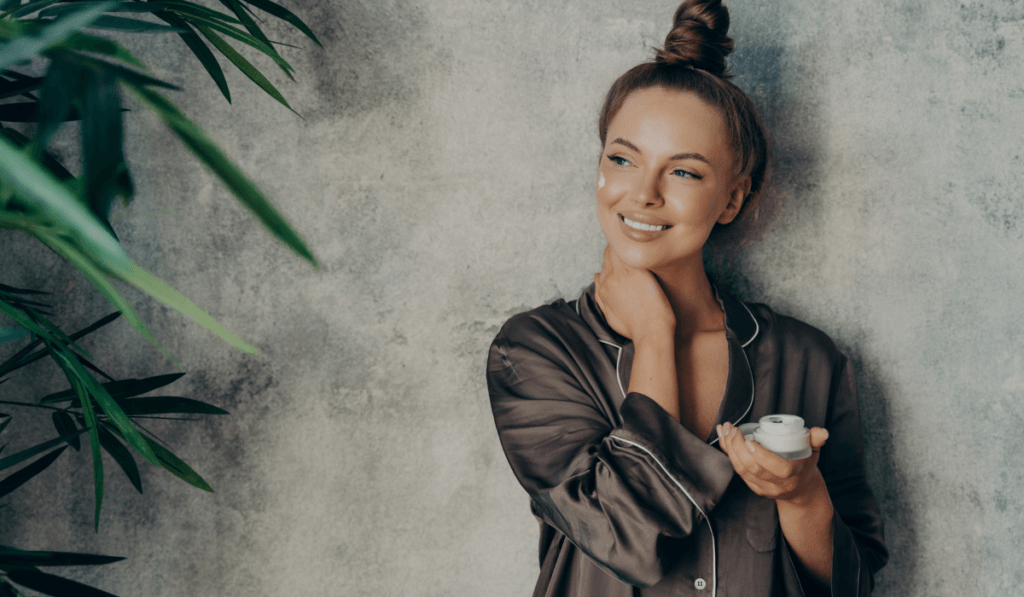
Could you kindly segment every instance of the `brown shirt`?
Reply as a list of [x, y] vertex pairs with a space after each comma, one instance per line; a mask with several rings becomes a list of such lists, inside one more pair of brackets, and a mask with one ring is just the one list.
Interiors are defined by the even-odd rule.
[[[577, 301], [560, 301], [516, 315], [504, 325], [489, 349], [487, 375], [491, 404], [500, 440], [513, 472], [530, 497], [530, 506], [540, 525], [540, 573], [534, 597], [606, 597], [684, 595], [720, 597], [795, 596], [830, 592], [812, 583], [790, 553], [780, 529], [774, 500], [755, 495], [735, 472], [728, 458], [717, 446], [717, 436], [698, 439], [649, 398], [636, 392], [627, 395], [634, 345], [609, 328], [595, 302], [592, 284]], [[807, 427], [821, 426], [831, 434], [818, 459], [834, 508], [831, 596], [868, 596], [875, 574], [888, 559], [878, 505], [865, 479], [859, 411], [851, 365], [823, 332], [758, 304], [747, 305], [716, 288], [725, 315], [730, 373], [715, 424], [755, 422], [767, 414], [784, 413], [802, 416]]]

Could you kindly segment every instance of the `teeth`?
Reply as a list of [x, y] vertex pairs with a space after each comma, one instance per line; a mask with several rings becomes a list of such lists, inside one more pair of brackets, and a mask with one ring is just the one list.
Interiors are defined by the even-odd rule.
[[629, 226], [635, 229], [646, 231], [659, 231], [667, 229], [669, 227], [667, 225], [659, 226], [655, 226], [637, 222], [635, 222], [623, 216], [622, 217], [623, 221]]

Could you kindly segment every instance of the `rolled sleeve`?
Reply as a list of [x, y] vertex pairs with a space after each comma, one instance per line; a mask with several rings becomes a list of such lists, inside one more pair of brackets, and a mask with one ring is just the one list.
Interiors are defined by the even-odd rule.
[[490, 346], [487, 377], [490, 400], [500, 441], [515, 476], [534, 501], [543, 520], [555, 528], [605, 570], [634, 586], [651, 586], [661, 579], [702, 521], [722, 496], [734, 473], [726, 456], [687, 432], [650, 398], [636, 392], [628, 395], [619, 410], [621, 424], [613, 425], [603, 407], [591, 365], [572, 356], [583, 353], [562, 346], [545, 329], [530, 333], [530, 321], [520, 321], [514, 329], [507, 325]]

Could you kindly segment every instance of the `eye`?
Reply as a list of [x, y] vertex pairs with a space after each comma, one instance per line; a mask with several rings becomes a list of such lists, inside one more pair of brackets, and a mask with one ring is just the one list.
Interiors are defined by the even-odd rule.
[[690, 172], [683, 169], [678, 168], [673, 170], [672, 174], [681, 178], [692, 178], [698, 180], [702, 178], [702, 177]]
[[633, 164], [630, 161], [620, 156], [615, 155], [611, 155], [606, 157], [617, 166], [629, 166]]

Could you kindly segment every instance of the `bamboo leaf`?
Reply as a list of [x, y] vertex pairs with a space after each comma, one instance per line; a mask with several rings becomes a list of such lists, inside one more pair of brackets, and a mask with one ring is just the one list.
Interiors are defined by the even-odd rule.
[[244, 0], [249, 4], [254, 6], [274, 16], [291, 24], [320, 46], [323, 47], [322, 45], [313, 33], [302, 20], [285, 8], [269, 0]]
[[29, 332], [20, 327], [0, 326], [0, 343], [3, 343], [17, 340], [29, 336]]
[[[94, 264], [73, 246], [60, 239], [43, 235], [42, 239], [59, 254], [76, 266], [96, 288], [100, 290], [117, 309], [121, 312], [132, 327], [177, 367], [181, 369], [180, 363], [151, 333], [143, 321], [138, 316], [124, 297]], [[136, 267], [132, 263], [129, 268]]]
[[162, 396], [155, 396], [142, 398], [120, 400], [119, 403], [125, 413], [130, 416], [161, 414], [196, 414], [225, 415], [230, 413], [224, 410], [209, 404], [196, 400], [182, 397]]
[[[118, 64], [80, 54], [73, 55], [74, 61], [97, 70], [107, 70], [114, 74], [119, 80], [128, 81], [138, 85], [149, 85], [174, 90], [180, 90], [180, 87]], [[58, 57], [68, 58], [58, 52]]]
[[184, 30], [178, 34], [200, 62], [217, 85], [228, 102], [231, 103], [230, 94], [225, 76], [214, 54], [185, 20], [173, 13], [166, 11], [154, 12], [155, 17], [161, 18], [169, 24]]
[[22, 79], [18, 79], [11, 81], [0, 79], [0, 99], [5, 99], [24, 94], [39, 88], [43, 81], [43, 77], [27, 77]]
[[89, 72], [75, 64], [58, 56], [53, 58], [44, 78], [41, 90], [41, 100], [37, 102], [38, 108], [37, 120], [40, 124], [35, 135], [35, 139], [39, 147], [45, 151], [50, 139], [65, 121], [70, 121], [75, 102]]
[[0, 546], [0, 565], [45, 566], [67, 566], [104, 565], [124, 560], [126, 558], [93, 554], [43, 551], [26, 551], [6, 546]]
[[78, 395], [83, 407], [83, 413], [84, 425], [88, 432], [90, 440], [90, 446], [94, 471], [94, 529], [98, 534], [98, 527], [103, 495], [104, 483], [103, 466], [98, 433], [99, 422], [85, 386], [72, 367], [70, 362], [63, 353], [57, 352], [53, 358], [62, 369]]
[[87, 79], [82, 100], [84, 117], [81, 128], [81, 145], [86, 183], [86, 195], [91, 209], [103, 222], [107, 223], [112, 202], [117, 193], [122, 170], [127, 168], [123, 150], [123, 132], [120, 93], [115, 77], [109, 70], [103, 69], [95, 72]]
[[292, 73], [293, 69], [277, 52], [273, 47], [271, 42], [246, 11], [238, 0], [220, 0], [220, 2], [229, 8], [234, 12], [238, 19], [253, 36], [264, 44], [270, 49], [270, 55], [278, 64], [289, 78], [294, 80]]
[[[208, 483], [183, 461], [172, 453], [166, 448], [148, 437], [145, 437], [145, 440], [157, 456], [161, 466], [188, 483], [198, 488], [212, 493], [213, 490]], [[108, 429], [120, 436], [120, 433], [107, 424]]]
[[6, 496], [32, 478], [40, 473], [56, 460], [67, 447], [67, 446], [54, 450], [34, 461], [30, 464], [15, 472], [0, 481], [0, 497]]
[[111, 40], [82, 33], [74, 33], [56, 46], [62, 49], [79, 52], [89, 52], [112, 57], [143, 71], [148, 70], [146, 66], [128, 50], [121, 45]]
[[[4, 137], [0, 137], [0, 179], [15, 189], [20, 201], [24, 201], [32, 208], [50, 220], [52, 233], [69, 236], [85, 254], [109, 271], [128, 273], [131, 262], [124, 250], [96, 217], [59, 181], [39, 164], [23, 153]], [[29, 229], [39, 237], [41, 228]]]
[[[42, 164], [55, 176], [61, 181], [65, 181], [74, 178], [72, 174], [49, 153], [41, 150], [40, 146], [35, 146], [32, 150], [36, 155], [37, 158], [41, 158]], [[28, 138], [11, 128], [2, 128], [0, 132], [2, 134], [12, 141], [20, 148], [32, 143]]]
[[137, 33], [157, 33], [180, 32], [179, 29], [165, 25], [142, 20], [116, 16], [104, 15], [94, 20], [88, 27], [114, 30]]
[[[144, 438], [138, 431], [104, 387], [100, 384], [77, 362], [68, 360], [71, 369], [91, 396], [95, 398], [96, 402], [108, 419], [112, 423], [118, 428], [128, 444], [135, 448], [139, 453], [154, 464], [158, 463], [155, 455], [144, 442]], [[82, 402], [83, 414], [93, 411], [92, 401], [85, 399], [79, 392], [79, 398]], [[63, 351], [63, 347], [57, 347], [58, 350]]]
[[[66, 412], [60, 411], [53, 411], [51, 415], [54, 426], [58, 433], [62, 435], [78, 432], [78, 428], [74, 421], [73, 417]], [[81, 446], [80, 439], [77, 434], [73, 437], [66, 440], [76, 451], [80, 451]]]
[[[115, 399], [134, 397], [166, 386], [185, 375], [184, 373], [175, 373], [150, 377], [142, 379], [134, 379], [120, 380], [102, 384], [105, 390]], [[66, 401], [74, 399], [76, 395], [73, 389], [48, 395], [39, 400], [40, 405]], [[71, 407], [78, 406], [74, 402]]]
[[204, 26], [215, 31], [242, 42], [258, 50], [272, 59], [291, 77], [291, 73], [294, 69], [274, 50], [272, 46], [269, 46], [256, 37], [246, 32], [216, 20], [200, 17], [192, 17], [188, 19], [194, 27]]
[[7, 573], [8, 578], [17, 584], [53, 597], [118, 597], [110, 593], [61, 577], [36, 570], [26, 569], [15, 569]]
[[[15, 294], [42, 295], [47, 295], [52, 294], [48, 292], [28, 289], [22, 289], [14, 287], [9, 286], [4, 284], [0, 284], [0, 291]], [[5, 131], [11, 129], [4, 129]], [[22, 139], [26, 139], [23, 136]]]
[[[20, 61], [29, 59], [49, 47], [62, 41], [73, 33], [101, 18], [104, 12], [115, 5], [114, 1], [85, 5], [67, 13], [41, 27], [34, 33], [19, 35], [0, 47], [0, 68], [5, 68]], [[31, 3], [13, 14], [16, 17], [36, 4], [41, 8], [53, 3], [48, 0], [41, 2]]]
[[268, 94], [290, 110], [294, 112], [283, 96], [264, 75], [255, 68], [251, 63], [235, 50], [209, 27], [196, 24], [196, 28], [219, 50], [249, 78]]
[[[5, 122], [18, 122], [22, 123], [39, 121], [39, 108], [40, 104], [37, 102], [20, 102], [12, 103], [0, 104], [0, 121]], [[76, 121], [81, 119], [81, 115], [77, 110], [72, 108], [62, 116], [60, 122]]]
[[186, 482], [198, 488], [212, 493], [213, 489], [206, 481], [184, 462], [164, 447], [147, 437], [145, 439], [156, 454], [163, 467]]
[[178, 291], [149, 272], [136, 265], [125, 278], [126, 282], [149, 294], [161, 302], [192, 318], [196, 322], [210, 330], [222, 339], [243, 352], [251, 354], [259, 354], [259, 349], [240, 338], [228, 330]]
[[102, 446], [113, 458], [121, 468], [139, 493], [143, 493], [139, 471], [134, 459], [129, 450], [102, 425], [98, 429], [99, 439]]
[[4, 458], [0, 459], [0, 470], [4, 470], [20, 463], [78, 436], [84, 431], [76, 429], [72, 432], [63, 434], [62, 436], [47, 441]]
[[38, 11], [58, 2], [62, 0], [36, 0], [25, 5], [13, 12], [11, 16], [14, 18], [20, 18]]
[[220, 149], [202, 130], [190, 121], [168, 100], [156, 92], [133, 85], [129, 91], [142, 102], [149, 105], [207, 167], [218, 176], [239, 200], [251, 210], [270, 231], [289, 247], [316, 267], [318, 262], [301, 238], [273, 206], [262, 192]]

